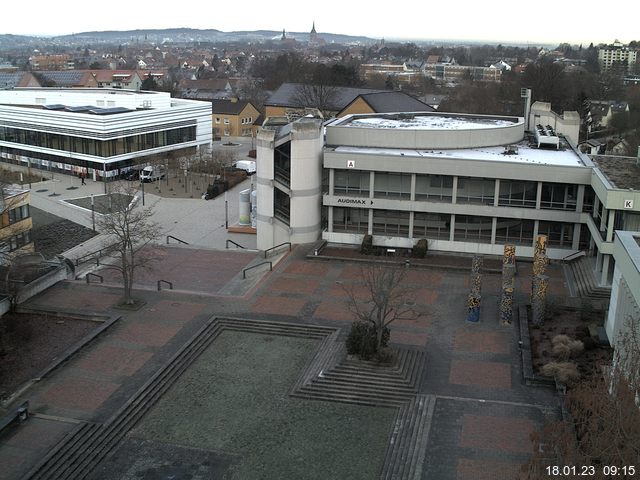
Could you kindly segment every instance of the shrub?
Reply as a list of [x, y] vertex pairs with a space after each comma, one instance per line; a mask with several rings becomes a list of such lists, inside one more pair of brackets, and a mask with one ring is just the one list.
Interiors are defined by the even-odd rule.
[[564, 361], [569, 359], [571, 355], [571, 350], [568, 344], [562, 343], [558, 343], [553, 345], [552, 352], [553, 356], [559, 360]]
[[426, 255], [428, 248], [428, 244], [427, 239], [419, 239], [417, 243], [412, 247], [412, 251], [411, 256], [414, 258], [424, 258]]
[[373, 243], [373, 239], [372, 235], [366, 234], [368, 235], [364, 235], [361, 245], [360, 253], [368, 255], [372, 254], [374, 251]]
[[388, 347], [384, 347], [379, 349], [375, 356], [376, 360], [380, 363], [391, 364], [394, 358], [394, 353], [392, 349]]
[[571, 339], [570, 338], [569, 336], [562, 334], [553, 337], [551, 341], [552, 345], [565, 344], [565, 345], [569, 343]]
[[[359, 321], [352, 322], [351, 328], [346, 340], [346, 345], [347, 353], [353, 355], [357, 355], [366, 360], [370, 358], [377, 353], [377, 341], [376, 328], [370, 323]], [[389, 328], [385, 327], [382, 338], [381, 350], [387, 347], [390, 336]]]
[[578, 340], [571, 340], [567, 345], [570, 350], [571, 357], [576, 357], [582, 354], [585, 348], [584, 344], [582, 341]]
[[543, 366], [541, 370], [544, 375], [553, 377], [563, 384], [572, 384], [579, 380], [580, 376], [575, 363], [571, 362], [549, 362]]
[[597, 343], [595, 339], [593, 337], [589, 336], [588, 337], [584, 337], [582, 340], [585, 350], [592, 350], [596, 348], [597, 347]]

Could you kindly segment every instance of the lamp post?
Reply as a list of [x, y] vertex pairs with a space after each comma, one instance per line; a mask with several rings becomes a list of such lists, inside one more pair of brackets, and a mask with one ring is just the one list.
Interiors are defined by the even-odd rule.
[[95, 211], [94, 198], [94, 194], [91, 194], [91, 202], [92, 220], [92, 228], [95, 233]]
[[142, 205], [145, 206], [145, 191], [144, 187], [145, 183], [142, 179], [140, 182], [142, 186]]
[[227, 191], [225, 191], [225, 228], [228, 229], [228, 204], [227, 195]]

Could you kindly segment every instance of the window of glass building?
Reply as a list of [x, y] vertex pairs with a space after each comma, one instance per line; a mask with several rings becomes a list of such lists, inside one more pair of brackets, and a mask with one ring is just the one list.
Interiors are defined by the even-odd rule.
[[512, 206], [530, 208], [536, 208], [537, 182], [529, 181], [505, 180], [500, 180], [499, 206]]
[[456, 203], [469, 203], [490, 205], [494, 205], [495, 191], [495, 180], [491, 179], [470, 177], [458, 177]]
[[351, 170], [335, 170], [334, 177], [334, 195], [346, 194], [344, 195], [369, 196], [370, 174], [368, 171]]
[[582, 211], [588, 213], [592, 213], [593, 211], [595, 196], [595, 192], [591, 186], [592, 185], [586, 185], [584, 193], [583, 206]]
[[409, 212], [390, 210], [373, 210], [373, 234], [382, 235], [408, 237], [409, 235]]
[[533, 245], [534, 220], [530, 220], [507, 218], [498, 218], [497, 220], [495, 244], [508, 244], [525, 245], [529, 246]]
[[451, 214], [443, 214], [420, 212], [414, 212], [414, 221], [413, 238], [429, 238], [434, 239], [449, 240], [450, 236], [450, 226]]
[[578, 186], [574, 184], [552, 183], [545, 182], [542, 186], [541, 199], [541, 208], [546, 209], [569, 210], [575, 211], [577, 199], [577, 190]]
[[351, 208], [343, 207], [333, 207], [333, 231], [336, 232], [362, 233], [366, 234], [368, 231], [368, 209]]
[[281, 221], [289, 225], [290, 219], [290, 197], [284, 192], [277, 188], [274, 188], [274, 216]]
[[416, 185], [415, 200], [426, 200], [451, 202], [453, 190], [453, 177], [444, 175], [422, 175], [418, 174], [416, 177]]
[[557, 222], [539, 221], [538, 235], [547, 235], [548, 246], [559, 248], [572, 248], [574, 225], [570, 223]]
[[485, 243], [491, 243], [492, 225], [492, 218], [490, 217], [460, 215], [456, 215], [455, 218], [454, 241], [461, 241]]
[[411, 185], [411, 174], [387, 172], [376, 172], [374, 179], [374, 197], [379, 198], [390, 198], [409, 199], [410, 197]]

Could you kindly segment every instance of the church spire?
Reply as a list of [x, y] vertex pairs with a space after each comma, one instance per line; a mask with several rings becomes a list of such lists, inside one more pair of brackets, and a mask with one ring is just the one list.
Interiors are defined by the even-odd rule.
[[315, 27], [315, 21], [313, 21], [312, 28], [311, 32], [309, 33], [313, 34], [317, 33]]

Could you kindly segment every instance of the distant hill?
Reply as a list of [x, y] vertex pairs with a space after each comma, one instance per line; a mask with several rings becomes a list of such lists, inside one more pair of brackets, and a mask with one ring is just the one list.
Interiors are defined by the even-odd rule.
[[[109, 42], [126, 43], [145, 40], [153, 43], [170, 42], [175, 43], [199, 41], [204, 42], [229, 42], [266, 41], [276, 38], [280, 38], [282, 31], [270, 30], [242, 31], [225, 32], [215, 29], [208, 29], [175, 28], [171, 29], [153, 29], [141, 30], [85, 32], [53, 37], [58, 42], [72, 43], [83, 42]], [[376, 41], [368, 37], [326, 33], [319, 32], [318, 35], [328, 43], [372, 43]], [[293, 38], [299, 41], [306, 42], [309, 38], [309, 32], [286, 32], [287, 38]]]

